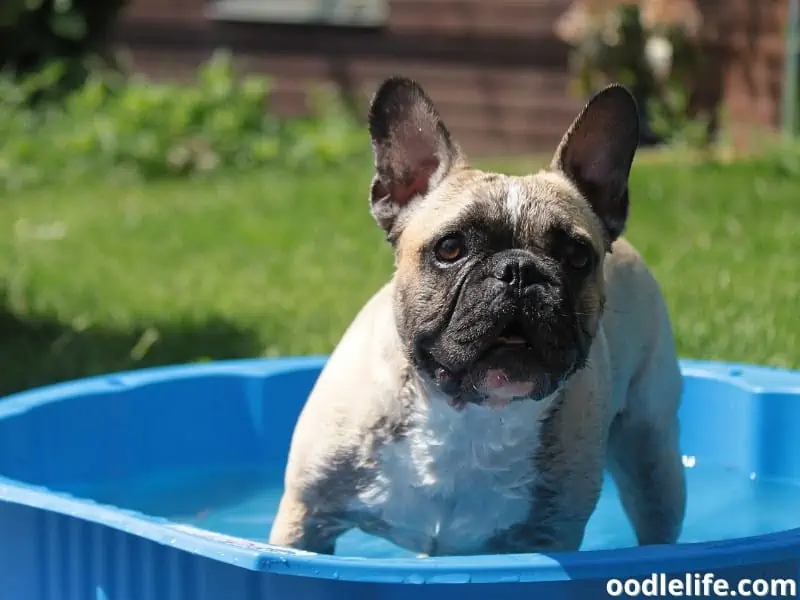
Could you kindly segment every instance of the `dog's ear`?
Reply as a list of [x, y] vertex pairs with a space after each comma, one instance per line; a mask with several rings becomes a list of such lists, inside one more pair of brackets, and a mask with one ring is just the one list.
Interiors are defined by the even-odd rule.
[[390, 238], [394, 237], [397, 218], [408, 206], [434, 189], [444, 178], [455, 164], [464, 159], [463, 155], [444, 124], [435, 106], [417, 82], [403, 77], [393, 77], [386, 80], [380, 85], [371, 102], [368, 119], [375, 164], [375, 173], [370, 190], [371, 209], [374, 217]]
[[551, 168], [559, 170], [573, 182], [588, 201], [604, 225], [609, 245], [622, 234], [627, 220], [629, 203], [628, 180], [639, 138], [639, 117], [637, 104], [630, 92], [620, 85], [610, 85], [598, 93], [590, 100], [565, 134], [552, 160]]

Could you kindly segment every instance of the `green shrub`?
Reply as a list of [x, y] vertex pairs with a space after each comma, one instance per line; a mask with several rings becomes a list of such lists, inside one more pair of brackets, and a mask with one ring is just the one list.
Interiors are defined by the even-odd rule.
[[55, 59], [63, 62], [64, 68], [58, 84], [47, 89], [49, 93], [59, 94], [81, 84], [87, 73], [86, 57], [103, 55], [108, 31], [126, 0], [1, 0], [0, 5], [0, 69], [4, 72], [19, 77], [38, 71]]
[[309, 117], [283, 120], [269, 113], [269, 81], [259, 76], [236, 77], [229, 55], [219, 52], [201, 68], [192, 84], [150, 82], [136, 77], [126, 78], [112, 71], [97, 69], [91, 72], [83, 84], [57, 102], [31, 104], [29, 99], [47, 90], [63, 77], [63, 63], [55, 63], [19, 82], [9, 77], [0, 80], [0, 186], [17, 189], [39, 184], [78, 179], [89, 176], [125, 174], [150, 179], [159, 177], [195, 175], [224, 168], [244, 168], [275, 164], [298, 170], [345, 161], [369, 149], [365, 132], [333, 94], [319, 94]]

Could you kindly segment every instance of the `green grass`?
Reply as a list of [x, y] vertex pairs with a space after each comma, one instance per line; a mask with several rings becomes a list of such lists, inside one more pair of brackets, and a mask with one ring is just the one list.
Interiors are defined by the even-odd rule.
[[[362, 303], [390, 276], [392, 254], [368, 212], [366, 193], [369, 173], [366, 166], [342, 171], [300, 175], [288, 173], [222, 174], [203, 180], [41, 189], [4, 198], [0, 206], [3, 229], [0, 268], [5, 283], [0, 325], [1, 394], [74, 377], [159, 364], [251, 356], [329, 352]], [[800, 237], [800, 193], [792, 178], [759, 166], [693, 167], [644, 163], [635, 167], [632, 182], [632, 215], [627, 234], [649, 261], [666, 292], [682, 355], [800, 367], [800, 321], [798, 317]], [[510, 170], [522, 169], [516, 160]]]

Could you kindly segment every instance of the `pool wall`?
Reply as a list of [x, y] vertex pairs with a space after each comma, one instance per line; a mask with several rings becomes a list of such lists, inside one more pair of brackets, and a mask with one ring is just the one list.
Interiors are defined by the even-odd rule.
[[[285, 460], [291, 426], [326, 358], [308, 358], [236, 361], [156, 369], [99, 377], [25, 392], [0, 400], [0, 600], [161, 600], [342, 599], [346, 597], [422, 599], [605, 598], [609, 578], [644, 577], [663, 571], [683, 580], [687, 573], [710, 572], [733, 583], [743, 578], [798, 578], [799, 530], [723, 542], [547, 555], [439, 558], [423, 560], [322, 557], [215, 534], [75, 497], [67, 491], [81, 485], [134, 477], [154, 469]], [[687, 387], [682, 415], [684, 452], [773, 478], [800, 478], [800, 374], [774, 369], [684, 360]]]

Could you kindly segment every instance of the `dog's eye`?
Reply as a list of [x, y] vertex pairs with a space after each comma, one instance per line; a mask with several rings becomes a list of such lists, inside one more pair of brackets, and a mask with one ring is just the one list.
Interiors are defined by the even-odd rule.
[[575, 270], [584, 270], [590, 265], [592, 258], [592, 250], [586, 243], [579, 241], [574, 241], [566, 245], [565, 259], [568, 265]]
[[463, 240], [459, 235], [449, 235], [438, 241], [435, 250], [435, 254], [438, 260], [445, 262], [453, 262], [459, 259], [464, 255], [465, 247]]

